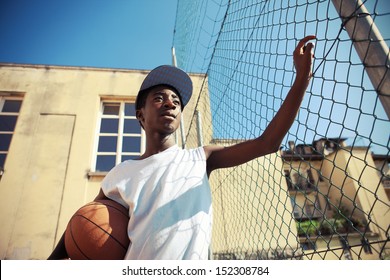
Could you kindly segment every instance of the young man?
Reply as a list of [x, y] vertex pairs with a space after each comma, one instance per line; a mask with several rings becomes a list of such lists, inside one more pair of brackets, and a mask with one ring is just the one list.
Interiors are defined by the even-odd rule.
[[[316, 36], [307, 36], [299, 42], [293, 54], [295, 67], [297, 71], [295, 81], [281, 107], [262, 135], [257, 138], [228, 147], [211, 145], [188, 150], [179, 148], [175, 143], [175, 132], [179, 126], [182, 111], [192, 95], [192, 84], [188, 75], [179, 69], [171, 66], [160, 66], [150, 72], [142, 84], [136, 100], [136, 110], [137, 118], [145, 131], [146, 139], [145, 153], [138, 159], [123, 162], [112, 169], [102, 182], [100, 191], [96, 199], [111, 199], [123, 205], [129, 209], [130, 220], [128, 226], [128, 235], [131, 241], [125, 259], [207, 259], [211, 240], [212, 211], [210, 190], [208, 177], [213, 170], [240, 165], [254, 159], [277, 151], [285, 135], [293, 123], [310, 80], [313, 55], [313, 44], [308, 42]], [[49, 259], [62, 258], [67, 256], [62, 238]]]

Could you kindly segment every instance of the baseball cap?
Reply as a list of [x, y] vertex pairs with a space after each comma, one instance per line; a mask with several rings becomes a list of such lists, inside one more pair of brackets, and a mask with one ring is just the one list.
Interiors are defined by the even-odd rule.
[[139, 109], [138, 101], [140, 93], [155, 86], [160, 85], [166, 85], [172, 87], [177, 91], [180, 96], [182, 104], [182, 109], [188, 103], [191, 97], [192, 93], [192, 82], [188, 74], [182, 70], [176, 67], [168, 65], [161, 65], [150, 71], [148, 75], [145, 78], [139, 90], [136, 100], [135, 105], [136, 109]]

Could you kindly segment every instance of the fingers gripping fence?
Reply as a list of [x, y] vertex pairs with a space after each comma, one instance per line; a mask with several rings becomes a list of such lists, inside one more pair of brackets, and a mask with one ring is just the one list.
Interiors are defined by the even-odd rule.
[[206, 73], [195, 107], [186, 110], [192, 120], [186, 124], [186, 143], [187, 147], [210, 144], [229, 145], [259, 136], [278, 110], [294, 80], [295, 71], [292, 62], [292, 53], [298, 41], [306, 35], [316, 34], [312, 80], [295, 121], [284, 140], [280, 151], [233, 168], [215, 171], [211, 176], [214, 211], [213, 245], [212, 252], [214, 259], [390, 259], [389, 226], [390, 222], [389, 119], [389, 49], [390, 35], [387, 26], [390, 22], [390, 6], [386, 0], [359, 1], [347, 0], [298, 1], [178, 0], [173, 44], [178, 66], [188, 71]]

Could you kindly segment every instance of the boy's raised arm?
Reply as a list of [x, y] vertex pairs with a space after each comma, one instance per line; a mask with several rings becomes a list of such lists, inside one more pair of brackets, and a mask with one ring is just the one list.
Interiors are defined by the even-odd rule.
[[315, 39], [316, 37], [312, 35], [304, 38], [299, 42], [293, 54], [295, 69], [296, 67], [296, 76], [293, 84], [282, 105], [263, 133], [257, 138], [250, 140], [228, 147], [224, 147], [212, 145], [204, 147], [207, 159], [207, 163], [208, 175], [215, 169], [236, 166], [254, 159], [261, 156], [275, 152], [278, 150], [284, 137], [293, 123], [311, 78], [312, 72], [311, 72], [313, 56], [313, 51], [314, 45], [308, 41]]

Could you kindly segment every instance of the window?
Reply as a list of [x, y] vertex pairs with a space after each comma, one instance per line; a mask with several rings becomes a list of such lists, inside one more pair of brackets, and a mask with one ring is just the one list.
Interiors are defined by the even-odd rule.
[[371, 246], [369, 242], [366, 238], [363, 237], [361, 240], [361, 243], [365, 253], [369, 254], [373, 254], [372, 251]]
[[311, 191], [315, 190], [316, 189], [315, 182], [311, 169], [306, 169], [308, 170], [293, 170], [290, 172], [286, 170], [285, 171], [285, 175], [289, 189], [290, 190]]
[[319, 169], [318, 171], [317, 169], [318, 177], [320, 182], [324, 182], [325, 180], [324, 181], [324, 177]]
[[301, 242], [300, 245], [303, 250], [316, 250], [317, 248], [316, 242], [312, 241], [308, 239], [304, 242]]
[[309, 185], [309, 186], [313, 188], [315, 186], [315, 182], [311, 169], [308, 169], [307, 172], [307, 177]]
[[137, 119], [136, 119], [134, 103], [122, 101], [103, 101], [102, 104], [100, 121], [98, 129], [98, 135], [96, 152], [95, 171], [98, 172], [105, 172], [111, 170], [114, 166], [123, 161], [139, 157], [141, 153], [141, 127]]
[[296, 202], [296, 201], [295, 197], [290, 197], [291, 202], [293, 210], [293, 214], [295, 219], [301, 219], [302, 217], [302, 209]]
[[390, 188], [390, 175], [385, 175], [384, 177], [383, 175], [382, 182], [384, 186], [384, 188]]
[[314, 198], [314, 202], [311, 198], [306, 197], [305, 199], [300, 201], [299, 205], [296, 201], [296, 197], [294, 196], [290, 196], [290, 198], [293, 210], [294, 218], [298, 220], [305, 220], [310, 219], [310, 220], [322, 217], [324, 215], [323, 214], [320, 207], [318, 195], [317, 194]]
[[14, 132], [22, 103], [22, 99], [17, 97], [0, 96], [0, 172], [2, 172], [4, 168], [6, 159]]
[[339, 239], [342, 247], [343, 249], [343, 254], [345, 259], [348, 260], [352, 260], [352, 254], [351, 256], [350, 246], [348, 242], [349, 241], [344, 238], [345, 237], [340, 237]]
[[305, 201], [305, 215], [311, 219], [314, 218], [318, 218], [323, 217], [324, 214], [322, 213], [319, 200], [318, 194], [316, 194], [314, 198], [314, 202], [312, 199], [308, 199], [308, 197]]
[[284, 170], [286, 180], [288, 188], [288, 190], [293, 190], [293, 184], [291, 179], [290, 172], [289, 170]]

